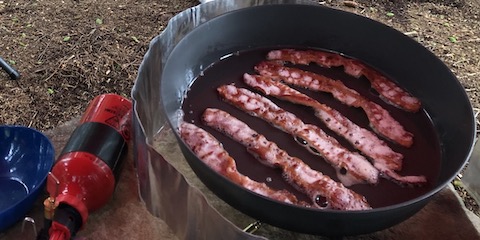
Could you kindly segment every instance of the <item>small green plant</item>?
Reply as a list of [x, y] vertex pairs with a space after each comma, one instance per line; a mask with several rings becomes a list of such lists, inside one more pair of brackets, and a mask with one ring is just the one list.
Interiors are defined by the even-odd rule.
[[137, 37], [133, 36], [131, 37], [136, 43], [140, 43], [140, 42]]
[[457, 42], [457, 38], [455, 36], [451, 36], [447, 38], [451, 41], [449, 42], [456, 43]]

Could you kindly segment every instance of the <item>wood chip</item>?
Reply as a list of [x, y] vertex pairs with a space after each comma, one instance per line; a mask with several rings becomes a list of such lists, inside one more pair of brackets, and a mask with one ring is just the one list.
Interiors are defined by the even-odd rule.
[[416, 31], [412, 31], [408, 32], [405, 32], [404, 34], [410, 37], [417, 37], [418, 36], [418, 32]]
[[343, 1], [343, 4], [348, 7], [355, 8], [359, 7], [359, 4], [357, 2], [353, 1]]

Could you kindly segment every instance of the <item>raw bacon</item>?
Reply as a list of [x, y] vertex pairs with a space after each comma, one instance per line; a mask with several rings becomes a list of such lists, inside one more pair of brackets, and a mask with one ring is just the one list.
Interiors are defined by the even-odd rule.
[[[202, 118], [205, 124], [225, 134], [246, 147], [250, 153], [256, 156], [259, 161], [268, 166], [280, 168], [282, 170], [284, 178], [291, 184], [301, 191], [308, 195], [312, 201], [313, 205], [319, 208], [329, 208], [343, 210], [362, 210], [371, 209], [364, 197], [352, 191], [341, 184], [336, 182], [329, 177], [319, 172], [312, 169], [301, 160], [288, 155], [288, 153], [281, 149], [273, 142], [268, 141], [265, 137], [252, 129], [247, 125], [224, 111], [209, 108], [205, 110]], [[325, 201], [320, 200], [325, 197]]]
[[267, 60], [278, 60], [290, 62], [294, 64], [298, 64], [307, 65], [313, 62], [321, 66], [327, 68], [343, 66], [344, 58], [338, 54], [327, 52], [323, 52], [311, 50], [307, 50], [283, 49], [280, 50], [274, 50], [270, 51], [267, 55]]
[[215, 171], [229, 179], [233, 182], [253, 192], [276, 200], [282, 202], [304, 206], [308, 205], [302, 201], [297, 200], [296, 196], [285, 190], [276, 190], [272, 189], [265, 184], [257, 182], [238, 172], [235, 161], [223, 148], [220, 142], [209, 133], [193, 124], [182, 122], [180, 125], [180, 136], [194, 153], [204, 162]]
[[393, 82], [387, 79], [386, 77], [374, 70], [366, 68], [364, 68], [362, 72], [365, 77], [371, 82], [371, 86], [378, 92], [380, 93], [380, 97], [386, 102], [390, 104], [406, 111], [413, 112], [417, 112], [421, 109], [421, 104], [419, 100], [412, 96], [407, 93]]
[[427, 179], [423, 176], [401, 176], [393, 170], [400, 168], [402, 164], [395, 164], [395, 161], [391, 161], [384, 159], [373, 159], [373, 165], [364, 157], [358, 153], [352, 152], [345, 148], [334, 138], [328, 135], [317, 126], [305, 123], [293, 114], [284, 110], [268, 99], [247, 89], [242, 88], [238, 88], [233, 85], [224, 85], [216, 89], [225, 101], [231, 104], [253, 116], [258, 117], [268, 122], [274, 126], [290, 134], [299, 139], [299, 143], [303, 144], [313, 153], [321, 156], [337, 170], [337, 176], [345, 186], [350, 186], [354, 184], [365, 182], [375, 184], [378, 182], [378, 175], [402, 185], [423, 185]]
[[311, 98], [308, 96], [278, 81], [274, 81], [270, 77], [258, 75], [252, 75], [245, 73], [244, 78], [245, 83], [267, 95], [298, 104], [311, 107], [315, 110], [315, 115], [330, 129], [349, 141], [351, 145], [362, 152], [369, 157], [377, 164], [384, 165], [387, 169], [396, 170], [401, 170], [403, 155], [394, 151], [382, 140], [369, 130], [362, 128], [351, 121], [336, 110]]
[[249, 114], [260, 118], [266, 121], [285, 132], [290, 134], [295, 137], [301, 139], [299, 142], [309, 149], [312, 153], [321, 155], [333, 167], [337, 170], [337, 175], [341, 182], [346, 186], [366, 182], [372, 184], [377, 184], [379, 171], [372, 166], [370, 162], [360, 154], [352, 152], [345, 148], [334, 138], [328, 135], [322, 130], [315, 125], [307, 124], [293, 114], [282, 109], [268, 99], [260, 95], [243, 88], [238, 88], [233, 85], [223, 85], [216, 89], [224, 100]]
[[397, 121], [383, 108], [379, 105], [366, 99], [356, 91], [347, 87], [340, 81], [331, 79], [324, 76], [294, 68], [283, 66], [282, 62], [274, 61], [264, 61], [255, 66], [255, 70], [262, 75], [271, 77], [276, 80], [282, 80], [289, 84], [310, 89], [310, 90], [327, 92], [332, 94], [335, 98], [345, 104], [350, 106], [362, 108], [366, 114], [372, 128], [375, 131], [386, 138], [403, 146], [410, 147], [413, 143], [413, 134], [405, 130], [401, 124]]
[[331, 68], [332, 67], [343, 66], [346, 73], [357, 78], [364, 76], [370, 81], [371, 85], [380, 95], [382, 99], [391, 104], [406, 111], [417, 112], [421, 107], [420, 101], [401, 88], [392, 81], [388, 79], [383, 75], [376, 71], [366, 66], [357, 60], [349, 59], [338, 54], [314, 50], [305, 50], [283, 49], [270, 51], [267, 55], [267, 59], [274, 60], [288, 61], [294, 64], [300, 64], [307, 65], [313, 62], [323, 67]]

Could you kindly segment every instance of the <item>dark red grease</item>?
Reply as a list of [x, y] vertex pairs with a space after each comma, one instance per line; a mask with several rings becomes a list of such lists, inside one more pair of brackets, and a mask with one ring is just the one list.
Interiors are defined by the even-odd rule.
[[[255, 74], [254, 65], [262, 61], [271, 48], [252, 50], [236, 53], [217, 62], [208, 68], [196, 79], [187, 95], [182, 107], [185, 113], [185, 121], [194, 123], [213, 134], [236, 161], [239, 172], [259, 182], [264, 182], [275, 189], [287, 189], [301, 199], [309, 201], [304, 194], [300, 193], [283, 180], [280, 171], [262, 165], [239, 144], [220, 133], [202, 124], [200, 119], [201, 115], [206, 108], [218, 108], [228, 112], [243, 121], [270, 140], [275, 142], [292, 156], [300, 158], [312, 168], [321, 172], [338, 181], [334, 169], [320, 157], [313, 154], [296, 142], [292, 136], [277, 129], [261, 119], [253, 117], [222, 101], [217, 93], [216, 88], [221, 85], [234, 83], [238, 87], [252, 89], [245, 84], [242, 77], [245, 72]], [[370, 82], [364, 76], [358, 79], [345, 74], [342, 67], [328, 69], [312, 64], [308, 66], [295, 65], [295, 67], [321, 74], [334, 79], [340, 80], [348, 87], [354, 89], [362, 95], [380, 105], [389, 111], [392, 116], [404, 126], [406, 130], [414, 134], [414, 144], [409, 149], [385, 140], [392, 149], [404, 155], [403, 169], [397, 173], [404, 175], [423, 175], [427, 177], [428, 183], [421, 187], [403, 187], [386, 179], [381, 178], [380, 183], [374, 186], [362, 184], [349, 187], [354, 191], [365, 196], [372, 207], [377, 208], [400, 203], [420, 196], [431, 190], [436, 184], [440, 172], [441, 153], [439, 139], [432, 123], [427, 113], [423, 109], [417, 113], [405, 112], [382, 101], [370, 86]], [[367, 117], [361, 109], [346, 106], [333, 98], [331, 94], [317, 92], [296, 88], [296, 89], [325, 104], [339, 111], [351, 120], [360, 126], [369, 129]], [[328, 129], [321, 121], [314, 116], [314, 111], [310, 108], [267, 97], [279, 106], [293, 113], [299, 117], [306, 123], [316, 124], [350, 150], [355, 151], [348, 142]], [[398, 79], [399, 84], [401, 87], [401, 79]]]

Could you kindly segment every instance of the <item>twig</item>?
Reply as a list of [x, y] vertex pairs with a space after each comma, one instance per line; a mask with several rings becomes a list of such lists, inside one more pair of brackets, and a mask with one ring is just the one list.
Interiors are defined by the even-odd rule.
[[474, 39], [470, 39], [464, 41], [466, 42], [480, 42], [480, 38], [476, 38]]
[[470, 76], [474, 76], [480, 74], [480, 72], [476, 72], [474, 73], [468, 73], [465, 75]]
[[[462, 78], [462, 79], [466, 77], [470, 77], [475, 76], [480, 74], [480, 72], [476, 72], [472, 73], [467, 73], [463, 76], [458, 76], [458, 78]], [[473, 88], [471, 89], [465, 89], [465, 91], [474, 91], [477, 89]]]
[[71, 55], [70, 57], [62, 61], [59, 65], [51, 75], [42, 81], [48, 81], [50, 79], [58, 72], [59, 68], [68, 61], [75, 57], [75, 55]]
[[33, 124], [33, 120], [34, 121], [38, 113], [38, 111], [35, 111], [34, 116], [33, 114], [32, 119], [29, 123], [28, 125], [29, 129]]
[[418, 36], [418, 32], [416, 31], [409, 31], [411, 32], [407, 32], [403, 33], [407, 36], [412, 37], [417, 37]]

